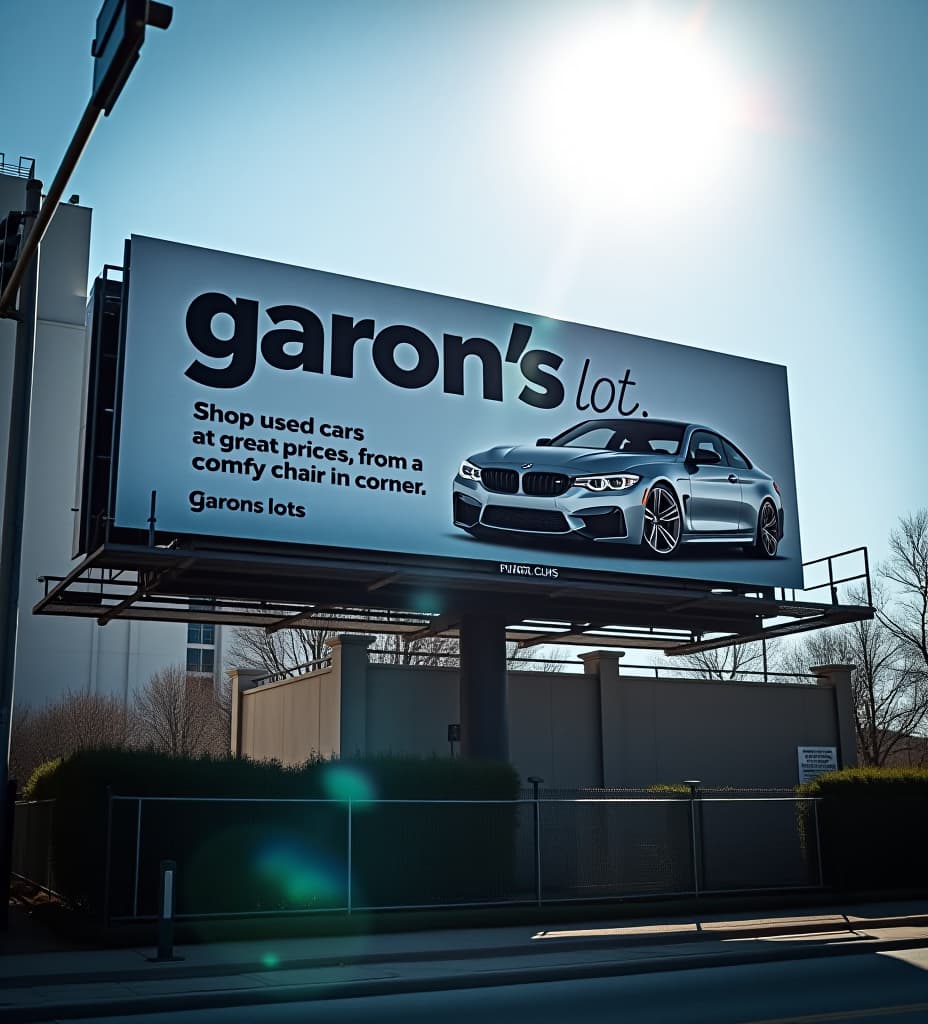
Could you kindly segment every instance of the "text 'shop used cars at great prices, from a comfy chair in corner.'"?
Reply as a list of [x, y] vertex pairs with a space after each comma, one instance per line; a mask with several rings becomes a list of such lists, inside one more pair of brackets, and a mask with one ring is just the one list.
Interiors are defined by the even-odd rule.
[[453, 524], [480, 538], [518, 534], [569, 536], [602, 544], [639, 545], [646, 554], [665, 558], [684, 545], [696, 543], [735, 544], [756, 557], [775, 558], [784, 527], [779, 485], [732, 442], [709, 427], [688, 423], [644, 418], [589, 420], [529, 445], [503, 445], [469, 456], [461, 464], [453, 486]]

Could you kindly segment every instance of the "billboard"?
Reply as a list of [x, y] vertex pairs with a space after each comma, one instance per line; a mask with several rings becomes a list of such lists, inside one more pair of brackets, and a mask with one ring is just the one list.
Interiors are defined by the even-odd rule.
[[549, 579], [568, 572], [622, 573], [757, 586], [802, 586], [801, 554], [785, 367], [472, 302], [134, 235], [130, 244], [118, 425], [115, 526], [147, 530], [154, 490], [158, 531], [300, 545], [312, 550], [459, 560], [501, 576], [528, 574]]

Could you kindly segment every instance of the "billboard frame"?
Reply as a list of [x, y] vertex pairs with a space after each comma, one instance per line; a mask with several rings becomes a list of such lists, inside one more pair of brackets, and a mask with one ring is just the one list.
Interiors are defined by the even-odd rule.
[[[563, 568], [552, 578], [545, 565], [367, 550], [165, 532], [158, 530], [157, 493], [152, 491], [148, 531], [116, 526], [114, 516], [131, 270], [129, 241], [125, 242], [125, 267], [106, 266], [95, 285], [89, 319], [91, 337], [85, 400], [85, 441], [79, 479], [82, 488], [75, 534], [75, 555], [84, 557], [67, 576], [45, 576], [45, 596], [35, 605], [35, 613], [94, 617], [101, 625], [118, 618], [260, 626], [269, 632], [297, 627], [404, 633], [412, 639], [428, 635], [458, 636], [463, 618], [484, 615], [507, 621], [506, 638], [523, 646], [544, 643], [636, 647], [680, 654], [749, 642], [872, 617], [867, 550], [858, 549], [803, 564], [826, 565], [830, 600], [823, 602], [810, 591], [579, 568]], [[865, 582], [868, 605], [840, 603], [839, 585]], [[849, 576], [835, 569], [835, 559], [860, 555], [862, 568]]]
[[[88, 437], [101, 437], [96, 450], [87, 449], [80, 471], [85, 493], [77, 498], [79, 526], [75, 531], [75, 556], [85, 555], [102, 544], [140, 544], [150, 548], [157, 541], [202, 548], [223, 544], [249, 551], [274, 545], [284, 552], [293, 546], [284, 540], [260, 541], [204, 533], [171, 531], [169, 536], [158, 530], [158, 493], [152, 490], [147, 532], [136, 527], [116, 526], [116, 511], [128, 324], [128, 297], [131, 285], [131, 240], [125, 242], [123, 267], [106, 267], [94, 290], [109, 303], [119, 302], [118, 336], [105, 344], [102, 335], [103, 316], [92, 310], [91, 366], [103, 362], [98, 353], [105, 347], [115, 352], [116, 366], [114, 389], [107, 394], [96, 379], [90, 383], [97, 401], [86, 403], [87, 419], [84, 425]], [[721, 571], [710, 579], [673, 574], [673, 561], [663, 563], [667, 573], [624, 572], [603, 568], [573, 568], [567, 553], [561, 563], [558, 550], [539, 550], [537, 563], [533, 563], [533, 551], [511, 563], [514, 575], [548, 568], [561, 578], [566, 575], [571, 582], [584, 578], [592, 584], [619, 583], [627, 575], [644, 581], [680, 583], [710, 591], [723, 587], [737, 592], [773, 594], [774, 587], [728, 580]], [[379, 565], [388, 560], [404, 567], [413, 562], [423, 569], [440, 565], [448, 576], [483, 573], [483, 586], [494, 588], [508, 582], [497, 569], [501, 562], [492, 557], [444, 556], [369, 548], [362, 551], [337, 545], [300, 543], [300, 555], [326, 563], [333, 557]], [[106, 463], [106, 507], [99, 507], [101, 464]], [[96, 493], [97, 507], [88, 508], [86, 495]], [[109, 271], [121, 272], [121, 280], [115, 281], [108, 276]], [[101, 425], [105, 416], [112, 417], [108, 425]], [[102, 447], [108, 437], [108, 448]]]
[[[484, 574], [462, 575], [449, 586], [440, 567], [315, 558], [276, 550], [189, 546], [177, 540], [167, 544], [105, 544], [81, 561], [67, 576], [44, 576], [45, 595], [33, 608], [34, 613], [94, 618], [101, 625], [117, 619], [211, 623], [264, 629], [270, 633], [287, 628], [312, 628], [363, 633], [400, 633], [414, 640], [429, 635], [460, 636], [462, 620], [473, 615], [500, 616], [506, 620], [506, 638], [522, 647], [544, 643], [660, 650], [669, 657], [774, 638], [874, 617], [872, 605], [842, 603], [842, 588], [856, 583], [871, 587], [866, 548], [853, 549], [805, 564], [826, 566], [828, 581], [806, 592], [785, 589], [763, 592], [643, 582], [634, 576], [608, 583], [553, 581], [523, 577], [512, 583], [501, 601], [487, 594]], [[836, 562], [851, 557], [859, 560], [860, 570], [842, 576]], [[807, 596], [827, 586], [831, 600], [824, 602]]]

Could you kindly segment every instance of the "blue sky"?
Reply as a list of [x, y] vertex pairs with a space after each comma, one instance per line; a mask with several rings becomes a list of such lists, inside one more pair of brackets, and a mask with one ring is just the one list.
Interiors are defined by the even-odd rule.
[[[928, 131], [926, 127], [928, 4], [915, 0], [732, 0], [643, 4], [504, 0], [357, 2], [176, 0], [169, 32], [150, 31], [142, 57], [112, 115], [101, 121], [69, 188], [94, 210], [91, 268], [120, 262], [124, 237], [145, 234], [427, 290], [779, 363], [788, 367], [804, 556], [808, 559], [865, 543], [879, 560], [896, 516], [928, 503], [925, 467], [928, 294]], [[36, 157], [38, 176], [49, 184], [90, 92], [92, 35], [99, 0], [1, 0], [0, 27], [7, 44], [0, 72], [0, 151]], [[619, 34], [642, 9], [665, 32], [688, 31], [739, 107], [725, 122], [724, 146], [706, 127], [651, 166], [622, 129], [630, 103], [639, 111], [675, 72], [657, 65], [620, 84], [622, 96], [566, 95], [557, 82], [584, 83], [583, 47]]]

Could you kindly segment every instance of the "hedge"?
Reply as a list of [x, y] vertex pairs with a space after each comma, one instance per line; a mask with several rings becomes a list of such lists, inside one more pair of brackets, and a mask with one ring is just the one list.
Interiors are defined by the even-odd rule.
[[[336, 761], [315, 760], [297, 768], [242, 759], [173, 757], [153, 752], [99, 749], [81, 751], [38, 772], [29, 783], [29, 799], [56, 799], [53, 836], [56, 887], [73, 904], [98, 915], [107, 908], [111, 917], [156, 914], [159, 861], [170, 858], [178, 863], [178, 913], [257, 912], [340, 908], [345, 905], [347, 878], [347, 800], [352, 800], [352, 905], [424, 904], [494, 898], [512, 885], [517, 808], [511, 804], [416, 805], [367, 802], [390, 800], [515, 800], [519, 794], [519, 777], [511, 765], [444, 758], [382, 757]], [[138, 801], [108, 800], [108, 792], [116, 796], [233, 798], [228, 802], [146, 801], [143, 806], [141, 844], [137, 844]], [[107, 834], [110, 838], [109, 886], [106, 896]], [[323, 800], [320, 804], [271, 802], [308, 799]], [[139, 891], [134, 891], [136, 857], [139, 863]]]
[[928, 881], [928, 770], [913, 768], [853, 768], [825, 774], [797, 788], [799, 795], [821, 798], [818, 808], [819, 830], [824, 882], [833, 888], [847, 890], [926, 888]]

